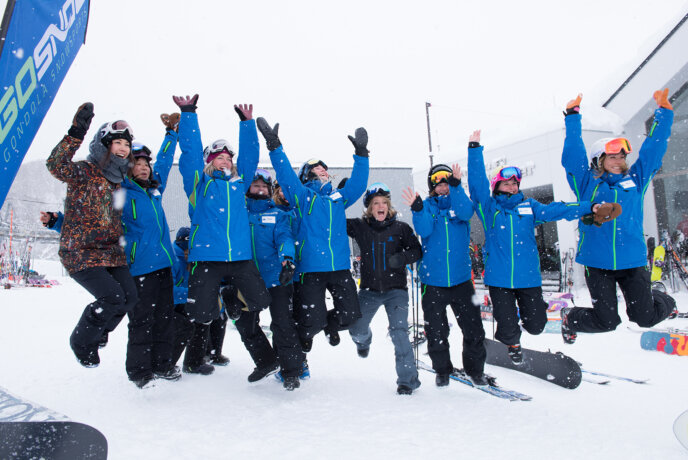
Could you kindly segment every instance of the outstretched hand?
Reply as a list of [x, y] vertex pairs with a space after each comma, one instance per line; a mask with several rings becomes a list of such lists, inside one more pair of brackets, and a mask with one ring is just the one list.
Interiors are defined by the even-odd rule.
[[356, 129], [355, 134], [355, 138], [348, 134], [348, 138], [355, 147], [355, 154], [359, 156], [365, 157], [369, 157], [369, 150], [367, 149], [368, 137], [367, 131], [362, 127]]
[[461, 168], [459, 164], [455, 163], [453, 164], [452, 165], [452, 172], [453, 172], [452, 176], [456, 179], [460, 181], [461, 179]]
[[234, 109], [237, 113], [241, 121], [253, 120], [252, 114], [253, 108], [253, 104], [240, 104], [238, 105], [234, 105]]
[[654, 92], [653, 96], [659, 107], [671, 110], [673, 110], [673, 107], [668, 100], [668, 87], [663, 90], [658, 90]]
[[272, 151], [276, 149], [281, 146], [281, 142], [278, 136], [279, 124], [280, 123], [276, 123], [272, 128], [263, 117], [258, 117], [256, 122], [259, 130], [265, 139], [268, 150]]
[[83, 140], [90, 126], [92, 118], [94, 117], [94, 104], [87, 102], [80, 105], [74, 116], [71, 126], [68, 131], [68, 135], [75, 138]]
[[180, 108], [182, 112], [194, 112], [197, 108], [197, 102], [199, 97], [198, 93], [193, 96], [172, 96], [174, 103]]
[[160, 115], [161, 120], [163, 124], [168, 130], [177, 131], [180, 118], [180, 113], [176, 112], [171, 114], [164, 113]]
[[469, 143], [473, 142], [480, 143], [481, 135], [481, 130], [476, 130], [470, 135], [469, 139]]
[[582, 93], [579, 93], [576, 98], [571, 100], [567, 103], [565, 111], [563, 112], [565, 116], [576, 114], [580, 112], [580, 106], [582, 99]]
[[423, 210], [423, 202], [418, 193], [414, 191], [410, 186], [406, 190], [402, 190], [402, 197], [404, 201], [412, 210], [417, 212]]

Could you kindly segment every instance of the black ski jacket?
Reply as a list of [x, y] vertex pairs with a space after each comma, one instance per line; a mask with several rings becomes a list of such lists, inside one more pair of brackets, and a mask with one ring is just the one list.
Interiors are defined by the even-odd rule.
[[[361, 251], [361, 276], [360, 289], [368, 289], [381, 292], [393, 289], [407, 289], [406, 265], [414, 263], [422, 257], [421, 245], [409, 225], [394, 218], [389, 218], [379, 222], [372, 218], [358, 218], [356, 219], [347, 219], [347, 234], [356, 241]], [[394, 268], [390, 267], [390, 259], [396, 254], [400, 254], [403, 258], [403, 264]]]

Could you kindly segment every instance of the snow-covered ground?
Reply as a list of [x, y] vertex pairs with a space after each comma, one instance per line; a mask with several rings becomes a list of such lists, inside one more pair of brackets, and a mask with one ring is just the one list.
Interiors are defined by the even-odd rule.
[[[224, 351], [232, 361], [209, 377], [184, 375], [179, 382], [160, 382], [153, 388], [141, 391], [128, 381], [124, 369], [127, 330], [124, 322], [110, 337], [110, 343], [101, 352], [101, 366], [87, 370], [76, 363], [68, 344], [68, 337], [90, 296], [69, 278], [62, 277], [59, 262], [37, 262], [37, 270], [62, 284], [51, 289], [21, 288], [0, 291], [0, 384], [11, 392], [97, 428], [107, 437], [111, 459], [230, 458], [433, 458], [536, 459], [552, 457], [598, 459], [681, 459], [688, 455], [671, 433], [673, 420], [687, 408], [688, 358], [640, 350], [638, 333], [627, 330], [627, 319], [614, 333], [580, 336], [575, 346], [564, 345], [559, 334], [524, 335], [521, 343], [529, 348], [559, 350], [579, 360], [587, 369], [651, 379], [647, 386], [617, 381], [604, 386], [583, 382], [579, 388], [571, 391], [526, 375], [487, 365], [487, 369], [502, 385], [534, 396], [531, 402], [507, 402], [455, 382], [441, 390], [434, 385], [434, 375], [422, 372], [422, 387], [410, 397], [397, 396], [392, 343], [386, 336], [387, 318], [381, 310], [372, 324], [374, 338], [369, 358], [360, 360], [346, 332], [339, 347], [332, 347], [319, 335], [308, 358], [313, 376], [294, 392], [287, 392], [272, 378], [251, 386], [245, 379], [254, 367], [234, 328], [227, 332]], [[452, 326], [451, 341], [454, 364], [460, 367], [460, 328]], [[680, 311], [688, 311], [688, 293], [677, 293]], [[583, 306], [589, 297], [583, 289], [577, 293], [576, 303]], [[671, 325], [688, 327], [688, 320], [672, 320]], [[488, 336], [492, 336], [490, 324], [485, 323]]]

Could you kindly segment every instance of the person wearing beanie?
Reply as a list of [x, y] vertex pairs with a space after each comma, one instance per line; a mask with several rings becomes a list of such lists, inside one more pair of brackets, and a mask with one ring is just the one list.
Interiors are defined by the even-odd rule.
[[579, 222], [579, 244], [575, 262], [585, 266], [585, 278], [592, 301], [592, 308], [575, 307], [562, 309], [562, 335], [565, 343], [574, 343], [578, 332], [597, 333], [613, 331], [621, 322], [616, 292], [617, 284], [623, 294], [629, 319], [642, 327], [650, 327], [669, 317], [675, 317], [677, 313], [676, 304], [672, 297], [651, 287], [651, 275], [646, 269], [646, 246], [643, 228], [643, 211], [645, 195], [648, 186], [661, 167], [673, 123], [674, 114], [666, 89], [654, 93], [657, 108], [645, 139], [639, 151], [637, 160], [629, 167], [626, 158], [633, 152], [630, 143], [626, 138], [613, 138], [600, 140], [590, 149], [588, 158], [582, 136], [580, 107], [582, 95], [568, 102], [565, 113], [566, 134], [562, 155], [562, 162], [568, 182], [577, 199], [608, 203], [623, 206], [623, 212], [613, 224], [599, 227], [587, 222]]
[[115, 204], [116, 198], [130, 165], [133, 132], [127, 123], [122, 120], [104, 124], [98, 132], [91, 145], [97, 140], [98, 148], [92, 149], [86, 161], [72, 162], [73, 156], [81, 145], [94, 115], [93, 103], [84, 103], [78, 108], [67, 135], [57, 145], [47, 160], [47, 168], [54, 177], [67, 184], [63, 224], [61, 228], [59, 254], [61, 262], [72, 278], [94, 296], [95, 300], [85, 308], [70, 337], [70, 345], [79, 363], [86, 367], [97, 367], [101, 361], [97, 349], [107, 327], [113, 319], [120, 318], [134, 307], [138, 298], [135, 284], [128, 267], [124, 250], [119, 242], [123, 235], [122, 212]]
[[414, 263], [421, 258], [421, 246], [409, 225], [396, 219], [396, 210], [392, 207], [390, 190], [385, 184], [377, 182], [369, 186], [363, 199], [364, 211], [362, 218], [347, 219], [347, 234], [357, 242], [361, 252], [361, 275], [358, 296], [362, 316], [350, 326], [349, 333], [357, 348], [358, 357], [367, 358], [372, 341], [372, 332], [369, 326], [378, 309], [384, 305], [389, 325], [388, 332], [394, 346], [397, 380], [397, 393], [401, 395], [409, 395], [420, 386], [412, 348], [408, 336], [408, 295], [406, 265]]
[[488, 289], [493, 307], [493, 314], [497, 324], [495, 338], [506, 345], [511, 360], [518, 365], [524, 363], [521, 342], [521, 327], [533, 336], [542, 333], [547, 323], [547, 305], [542, 296], [540, 261], [535, 235], [535, 228], [543, 223], [563, 219], [572, 220], [580, 218], [594, 219], [601, 225], [612, 221], [615, 216], [603, 215], [605, 208], [598, 203], [584, 202], [563, 203], [557, 202], [545, 205], [532, 198], [525, 198], [520, 189], [522, 174], [520, 168], [513, 166], [501, 166], [496, 168], [488, 180], [485, 170], [483, 148], [480, 144], [480, 131], [476, 131], [469, 137], [468, 158], [468, 180], [469, 192], [485, 235], [484, 258], [486, 262], [484, 282]]
[[270, 295], [252, 259], [252, 253], [249, 222], [245, 194], [249, 189], [258, 164], [259, 146], [252, 105], [234, 105], [235, 110], [240, 119], [239, 148], [238, 153], [224, 140], [215, 141], [204, 149], [202, 145], [200, 129], [196, 112], [198, 95], [172, 98], [181, 110], [179, 125], [179, 143], [182, 153], [179, 160], [179, 167], [190, 206], [191, 232], [189, 243], [189, 261], [191, 265], [188, 291], [187, 312], [201, 333], [193, 335], [201, 342], [190, 349], [204, 351], [198, 357], [186, 352], [183, 368], [184, 372], [195, 373], [203, 366], [210, 323], [219, 316], [218, 293], [222, 279], [240, 288], [249, 311], [261, 311], [270, 305]]
[[129, 379], [142, 389], [156, 378], [178, 380], [182, 375], [172, 360], [174, 333], [173, 310], [174, 306], [172, 268], [175, 258], [168, 225], [162, 204], [162, 200], [177, 145], [177, 132], [162, 121], [167, 129], [153, 169], [150, 149], [141, 143], [132, 144], [133, 164], [122, 185], [126, 193], [123, 212], [125, 251], [130, 271], [135, 281], [139, 300], [133, 309], [128, 312], [128, 321], [129, 336], [127, 348], [126, 368]]
[[428, 174], [429, 197], [424, 200], [410, 187], [402, 193], [404, 200], [413, 212], [413, 226], [422, 241], [422, 258], [417, 264], [421, 285], [423, 314], [429, 354], [436, 377], [436, 386], [441, 387], [447, 386], [454, 367], [451, 361], [448, 338], [447, 304], [451, 307], [463, 335], [463, 367], [475, 385], [488, 385], [483, 371], [486, 357], [484, 342], [485, 335], [478, 305], [473, 300], [475, 293], [471, 278], [471, 265], [469, 253], [470, 218], [473, 214], [473, 206], [460, 183], [462, 170], [455, 164], [453, 168], [440, 164], [432, 167]]

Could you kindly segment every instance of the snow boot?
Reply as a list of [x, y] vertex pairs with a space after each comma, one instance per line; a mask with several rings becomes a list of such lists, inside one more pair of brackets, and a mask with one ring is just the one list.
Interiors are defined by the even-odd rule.
[[409, 386], [403, 384], [399, 384], [397, 388], [397, 394], [400, 395], [411, 395], [413, 391]]
[[300, 382], [298, 377], [293, 376], [291, 377], [287, 377], [284, 379], [283, 386], [287, 391], [292, 391], [295, 389], [300, 387]]
[[340, 337], [337, 331], [335, 330], [330, 331], [326, 328], [324, 331], [325, 334], [328, 338], [329, 342], [331, 346], [337, 346], [340, 342]]
[[109, 336], [107, 331], [105, 331], [101, 337], [98, 343], [98, 348], [103, 348], [107, 345], [109, 337]]
[[366, 358], [369, 354], [369, 348], [367, 348], [359, 349], [361, 348], [357, 349], [358, 356], [362, 358]]
[[514, 364], [519, 365], [523, 363], [523, 357], [522, 348], [520, 344], [514, 345], [508, 345], [508, 354], [510, 358]]
[[178, 366], [173, 366], [172, 368], [166, 371], [162, 372], [154, 372], [154, 377], [158, 379], [162, 379], [172, 381], [177, 381], [182, 377], [181, 370]]
[[252, 373], [248, 377], [248, 382], [253, 383], [257, 382], [263, 379], [268, 376], [273, 374], [277, 372], [280, 366], [275, 362], [275, 363], [260, 367], [256, 367]]
[[568, 319], [568, 315], [572, 308], [570, 307], [565, 307], [560, 310], [561, 320], [562, 322], [561, 327], [561, 331], [563, 339], [566, 344], [572, 344], [576, 342], [577, 334], [569, 328]]
[[209, 375], [213, 373], [215, 369], [212, 365], [205, 363], [201, 363], [200, 365], [196, 366], [184, 364], [183, 367], [183, 372], [186, 373], [192, 374]]
[[449, 374], [441, 373], [437, 373], [436, 376], [435, 382], [437, 387], [445, 387], [449, 385], [449, 378], [450, 380]]
[[313, 340], [311, 339], [306, 339], [300, 338], [301, 347], [303, 352], [306, 353], [310, 352], [312, 348], [313, 344]]
[[83, 353], [73, 348], [73, 351], [78, 362], [83, 366], [87, 368], [93, 368], [97, 367], [100, 363], [100, 361], [97, 349], [92, 351]]
[[230, 363], [230, 359], [227, 357], [221, 354], [215, 354], [211, 353], [209, 356], [209, 363], [218, 366], [226, 366]]
[[143, 377], [139, 379], [132, 380], [132, 381], [139, 389], [143, 389], [150, 388], [154, 386], [154, 378], [153, 374], [151, 374]]
[[474, 386], [478, 387], [479, 386], [485, 386], [489, 385], [489, 383], [484, 373], [479, 374], [481, 375], [475, 375], [473, 376], [469, 375], [469, 379], [470, 379]]

